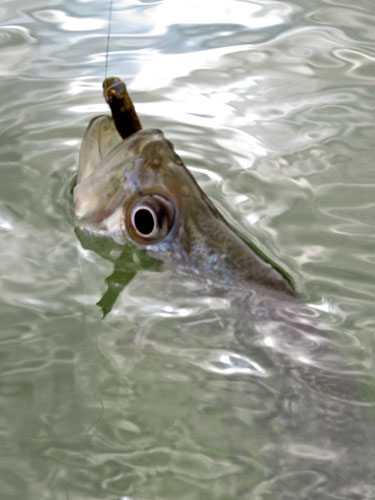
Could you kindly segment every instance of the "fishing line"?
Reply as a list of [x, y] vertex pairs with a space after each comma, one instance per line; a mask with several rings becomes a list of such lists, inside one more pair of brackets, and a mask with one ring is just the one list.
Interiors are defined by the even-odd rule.
[[112, 13], [113, 7], [113, 0], [110, 0], [110, 4], [108, 20], [108, 25], [107, 40], [106, 51], [105, 70], [105, 79], [107, 78], [108, 62], [109, 52], [109, 48], [111, 32]]

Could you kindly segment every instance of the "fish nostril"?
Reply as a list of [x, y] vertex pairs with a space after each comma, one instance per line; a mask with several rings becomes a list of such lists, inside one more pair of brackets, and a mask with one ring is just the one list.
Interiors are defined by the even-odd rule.
[[152, 234], [155, 229], [156, 225], [155, 214], [150, 210], [146, 208], [140, 208], [134, 212], [133, 217], [133, 223], [136, 230], [143, 236], [148, 236]]

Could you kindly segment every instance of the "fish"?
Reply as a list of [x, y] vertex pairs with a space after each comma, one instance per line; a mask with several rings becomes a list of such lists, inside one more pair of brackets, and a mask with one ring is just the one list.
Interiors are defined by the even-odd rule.
[[143, 129], [123, 82], [112, 76], [104, 81], [104, 95], [112, 111], [112, 116], [98, 116], [89, 123], [81, 145], [77, 179], [73, 194], [74, 210], [79, 226], [106, 237], [120, 246], [129, 243], [169, 266], [200, 277], [207, 281], [226, 285], [241, 286], [265, 287], [275, 292], [293, 297], [298, 295], [288, 274], [264, 255], [252, 242], [241, 237], [230, 225], [203, 191], [161, 130], [155, 129]]
[[[311, 420], [312, 433], [303, 435], [312, 444], [318, 435], [322, 451], [326, 446], [326, 455], [322, 462], [333, 478], [329, 490], [334, 498], [361, 499], [370, 498], [371, 465], [364, 471], [362, 456], [369, 438], [360, 425], [368, 418], [366, 405], [359, 403], [358, 385], [339, 349], [311, 319], [315, 315], [303, 302], [289, 275], [255, 246], [251, 240], [241, 235], [231, 226], [204, 192], [162, 131], [157, 129], [143, 129], [125, 85], [118, 77], [110, 77], [103, 82], [104, 97], [111, 109], [111, 114], [92, 118], [83, 137], [73, 198], [77, 235], [85, 248], [93, 249], [102, 256], [114, 262], [114, 271], [107, 279], [108, 290], [98, 303], [105, 315], [109, 313], [120, 292], [140, 269], [157, 269], [164, 266], [200, 279], [209, 285], [219, 287], [237, 299], [240, 326], [236, 341], [250, 349], [250, 336], [256, 337], [262, 330], [266, 332], [261, 343], [271, 349], [281, 377], [287, 374], [289, 396], [284, 399], [289, 405], [291, 428], [290, 433], [304, 428], [305, 421]], [[291, 455], [286, 443], [280, 462], [285, 465]], [[357, 482], [348, 477], [347, 470], [361, 478]], [[304, 444], [300, 452], [314, 448]]]

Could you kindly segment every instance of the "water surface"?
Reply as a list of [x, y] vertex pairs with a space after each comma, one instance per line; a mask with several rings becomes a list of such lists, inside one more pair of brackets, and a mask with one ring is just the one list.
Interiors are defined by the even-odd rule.
[[[100, 92], [104, 74], [108, 2], [75, 0], [3, 0], [0, 7], [0, 317], [0, 489], [5, 500], [20, 499], [92, 500], [207, 499], [334, 499], [331, 463], [341, 464], [335, 443], [322, 442], [313, 399], [300, 397], [302, 384], [280, 376], [281, 357], [275, 357], [274, 330], [256, 314], [256, 307], [246, 295], [214, 294], [192, 280], [176, 277], [172, 270], [138, 273], [104, 321], [96, 304], [106, 289], [104, 280], [111, 272], [111, 263], [82, 248], [74, 234], [70, 191], [77, 164], [80, 140], [91, 117], [107, 111]], [[325, 1], [310, 2], [244, 1], [114, 1], [108, 72], [124, 78], [145, 126], [162, 128], [197, 179], [231, 223], [290, 273], [330, 339], [339, 345], [349, 371], [336, 376], [358, 381], [359, 393], [338, 408], [354, 418], [353, 437], [363, 426], [373, 435], [358, 447], [349, 439], [357, 466], [343, 462], [336, 489], [352, 484], [338, 498], [371, 500], [375, 495], [371, 475], [366, 473], [374, 459], [373, 385], [375, 368], [374, 305], [374, 184], [373, 7], [371, 2]], [[308, 348], [294, 336], [289, 345], [281, 327], [277, 338], [292, 360]], [[354, 483], [362, 487], [356, 498]]]

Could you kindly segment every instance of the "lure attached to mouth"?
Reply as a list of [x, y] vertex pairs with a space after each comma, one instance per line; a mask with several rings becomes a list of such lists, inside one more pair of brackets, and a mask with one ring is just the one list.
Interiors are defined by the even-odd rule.
[[110, 238], [119, 246], [131, 243], [156, 259], [219, 284], [250, 287], [259, 285], [290, 296], [296, 296], [288, 276], [266, 258], [250, 243], [244, 241], [230, 226], [202, 190], [162, 132], [156, 129], [143, 129], [124, 84], [120, 79], [111, 77], [103, 82], [104, 96], [112, 111], [112, 117], [100, 116], [93, 119], [87, 129], [81, 145], [77, 183], [74, 189], [74, 209], [80, 227]]
[[103, 82], [103, 95], [112, 112], [112, 116], [118, 132], [123, 139], [125, 139], [134, 133], [142, 129], [141, 123], [136, 112], [133, 104], [129, 96], [124, 82], [122, 82], [118, 77], [108, 77]]

